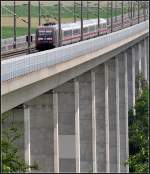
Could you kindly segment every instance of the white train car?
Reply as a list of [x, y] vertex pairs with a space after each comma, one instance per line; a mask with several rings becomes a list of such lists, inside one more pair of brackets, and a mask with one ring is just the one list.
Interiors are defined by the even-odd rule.
[[[61, 27], [62, 45], [65, 45], [77, 42], [81, 40], [81, 23], [82, 22], [78, 21], [75, 23], [62, 24]], [[106, 20], [101, 18], [100, 21], [100, 28], [98, 28], [98, 19], [94, 19], [86, 20], [83, 21], [83, 40], [89, 39], [97, 36], [98, 34], [98, 29], [101, 35], [107, 33], [107, 22]], [[56, 48], [58, 44], [58, 25], [56, 25], [54, 27], [55, 42], [54, 44]]]
[[[65, 45], [77, 42], [81, 40], [81, 21], [76, 21], [78, 22], [74, 23], [61, 24], [61, 31], [62, 45]], [[105, 19], [101, 18], [100, 19], [100, 28], [98, 28], [98, 19], [83, 20], [83, 40], [89, 39], [97, 36], [99, 30], [100, 35], [107, 33], [107, 22]], [[39, 38], [38, 36], [36, 37], [38, 42], [37, 43], [42, 45], [46, 43], [48, 44], [51, 43], [53, 47], [57, 47], [59, 42], [59, 28], [57, 23], [56, 25], [46, 26], [44, 26], [44, 28], [45, 36]], [[48, 30], [47, 32], [51, 32], [54, 34], [51, 34], [49, 33], [47, 37], [46, 36], [46, 30]], [[41, 34], [44, 35], [44, 33]], [[49, 40], [49, 41], [46, 40], [50, 39]], [[41, 46], [39, 45], [38, 45], [39, 47]], [[39, 29], [37, 32], [38, 33]]]

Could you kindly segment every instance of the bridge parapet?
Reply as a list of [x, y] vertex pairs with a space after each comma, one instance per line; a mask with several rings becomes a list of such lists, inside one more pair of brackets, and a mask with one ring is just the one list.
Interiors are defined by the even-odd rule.
[[17, 77], [26, 75], [27, 74], [47, 67], [67, 61], [78, 57], [81, 56], [95, 52], [95, 51], [109, 46], [113, 44], [121, 41], [130, 37], [146, 30], [147, 30], [148, 33], [149, 19], [148, 21], [140, 23], [129, 28], [126, 28], [122, 30], [106, 35], [76, 43], [74, 44], [61, 47], [50, 50], [45, 51], [36, 53], [7, 60], [2, 61], [1, 64], [2, 72], [1, 76], [1, 80], [4, 81], [10, 80]]

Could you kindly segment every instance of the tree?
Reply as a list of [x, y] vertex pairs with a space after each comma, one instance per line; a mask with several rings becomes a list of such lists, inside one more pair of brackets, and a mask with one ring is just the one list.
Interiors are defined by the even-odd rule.
[[129, 160], [128, 160], [130, 172], [144, 172], [148, 173], [148, 169], [149, 163], [148, 159], [149, 155], [149, 148], [148, 144], [149, 140], [148, 127], [148, 86], [142, 75], [139, 75], [136, 82], [140, 82], [135, 84], [141, 84], [136, 86], [137, 90], [136, 102], [134, 108], [129, 111], [129, 154], [130, 152]]
[[[16, 144], [16, 140], [17, 140], [23, 135], [22, 131], [18, 128], [17, 127], [14, 122], [11, 122], [10, 126], [2, 129], [1, 149], [2, 155], [2, 173], [11, 173], [22, 172], [26, 172], [29, 167], [31, 168], [38, 169], [38, 167], [35, 163], [33, 166], [28, 166], [25, 162], [19, 155], [19, 150]], [[3, 116], [2, 114], [2, 125], [3, 125], [7, 124], [7, 120], [9, 116], [8, 114], [4, 114]]]

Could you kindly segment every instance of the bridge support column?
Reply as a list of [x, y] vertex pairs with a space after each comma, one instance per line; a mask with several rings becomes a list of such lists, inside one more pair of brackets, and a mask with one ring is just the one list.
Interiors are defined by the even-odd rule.
[[[129, 97], [128, 97], [130, 94], [128, 88], [128, 80], [129, 82], [128, 77], [128, 57], [126, 52], [124, 53], [125, 67], [125, 144], [126, 148], [125, 146], [126, 160], [127, 160], [129, 156], [129, 146], [128, 131], [128, 114], [129, 106], [128, 101], [129, 103]], [[128, 174], [129, 170], [129, 166], [127, 165], [126, 165], [126, 171]]]
[[147, 73], [148, 85], [149, 83], [149, 35], [146, 40], [146, 44], [147, 56]]
[[80, 119], [79, 114], [80, 116], [79, 109], [79, 82], [76, 78], [74, 81], [75, 100], [75, 140], [76, 152], [75, 150], [76, 158], [76, 173], [80, 173]]
[[135, 49], [135, 99], [138, 93], [138, 87], [139, 85], [138, 80], [139, 72], [140, 74], [139, 67], [139, 47], [137, 43], [134, 47]]
[[142, 45], [141, 41], [139, 44], [138, 42], [138, 54], [139, 68], [139, 73], [143, 72], [142, 71], [142, 61], [141, 63], [142, 59], [142, 47], [141, 43]]
[[116, 126], [117, 128], [116, 121], [116, 67], [115, 60], [113, 57], [112, 59], [108, 61], [108, 97], [109, 117], [109, 145], [110, 163], [110, 172], [116, 172], [117, 170], [117, 137], [117, 131]]
[[133, 53], [131, 48], [130, 48], [128, 49], [127, 49], [124, 55], [127, 59], [127, 70], [128, 82], [127, 80], [128, 88], [128, 107], [129, 109], [133, 107], [133, 97], [134, 99], [133, 94], [133, 86], [134, 88], [133, 83], [133, 70], [134, 70], [132, 66], [133, 61], [132, 58], [133, 60], [133, 56], [132, 52]]
[[59, 172], [76, 172], [76, 161], [75, 148], [76, 150], [75, 143], [75, 105], [74, 86], [74, 82], [75, 81], [71, 80], [59, 86], [55, 89], [54, 89], [58, 96], [58, 128], [59, 148]]
[[147, 38], [145, 38], [144, 41], [144, 52], [143, 50], [144, 54], [144, 76], [145, 80], [148, 80], [148, 74], [147, 74], [149, 67], [147, 66], [148, 62], [148, 56], [147, 43]]
[[97, 161], [96, 146], [96, 135], [97, 137], [96, 130], [96, 102], [95, 87], [95, 73], [92, 69], [91, 73], [92, 89], [92, 141], [93, 145], [92, 143], [93, 160], [93, 173], [97, 173]]
[[92, 145], [92, 95], [91, 76], [91, 72], [87, 72], [80, 76], [79, 77], [79, 93], [80, 93], [79, 97], [79, 101], [80, 105], [79, 104], [80, 122], [80, 168], [81, 172], [92, 172], [93, 170], [93, 164]]
[[54, 170], [54, 153], [53, 132], [53, 94], [50, 92], [35, 98], [24, 104], [25, 108], [24, 112], [25, 122], [25, 141], [25, 145], [27, 149], [26, 154], [26, 159], [31, 161], [29, 163], [32, 165], [37, 164], [39, 168], [38, 170], [33, 169], [31, 172], [53, 172]]
[[59, 173], [59, 143], [58, 128], [58, 96], [57, 92], [53, 91], [53, 118], [54, 134], [54, 138], [53, 136], [54, 142], [54, 173]]
[[[99, 172], [106, 173], [106, 167], [108, 171], [109, 169], [109, 130], [108, 113], [106, 117], [105, 117], [105, 66], [107, 66], [108, 65], [101, 64], [94, 69], [95, 75], [95, 105], [96, 123], [96, 154], [97, 168], [97, 172]], [[106, 84], [107, 84], [106, 88], [108, 89], [108, 71], [106, 67], [107, 74], [106, 72], [107, 79], [106, 77]], [[106, 109], [108, 112], [108, 104], [106, 105]], [[107, 140], [108, 140], [106, 145], [106, 133], [107, 133]], [[108, 95], [106, 93], [107, 100], [108, 103]], [[106, 146], [107, 146], [108, 151], [106, 153]], [[106, 118], [106, 126], [105, 124], [105, 120]], [[107, 155], [107, 159], [106, 157]], [[108, 91], [106, 92], [107, 93]]]
[[110, 153], [109, 153], [110, 151], [109, 146], [110, 148], [109, 143], [109, 105], [108, 100], [109, 102], [108, 97], [108, 65], [109, 64], [105, 63], [105, 68], [104, 66], [105, 70], [104, 69], [105, 73], [105, 129], [106, 145], [106, 172], [109, 173], [110, 173]]
[[143, 76], [144, 80], [145, 78], [145, 70], [146, 72], [145, 66], [146, 62], [145, 61], [145, 56], [146, 52], [145, 51], [145, 47], [144, 40], [142, 40], [140, 44], [141, 44], [141, 72]]
[[[126, 137], [128, 133], [126, 127], [126, 116], [128, 104], [127, 98], [125, 98], [127, 94], [128, 83], [125, 79], [125, 78], [127, 75], [127, 69], [125, 69], [125, 60], [124, 55], [122, 52], [119, 56], [118, 62], [119, 66], [119, 113], [120, 131], [120, 172], [127, 172], [127, 170], [126, 166], [124, 166], [125, 161], [126, 163], [127, 157], [127, 152], [128, 150], [126, 144], [127, 144], [126, 139], [127, 141]], [[125, 74], [126, 72], [126, 76]]]
[[117, 172], [120, 173], [120, 127], [119, 112], [119, 100], [120, 102], [119, 97], [119, 91], [120, 93], [119, 84], [119, 57], [117, 57], [115, 58], [116, 74], [116, 124], [117, 140]]
[[[30, 108], [26, 105], [24, 105], [24, 145], [25, 155], [25, 159], [26, 163], [30, 166], [31, 164], [31, 156], [30, 149], [31, 151], [30, 147], [31, 143], [30, 138]], [[27, 171], [31, 172], [31, 171], [30, 167], [29, 170]]]
[[136, 52], [134, 45], [132, 48], [132, 86], [133, 96], [133, 100], [132, 100], [133, 102], [133, 106], [135, 106], [135, 58], [136, 60], [135, 54], [135, 50]]

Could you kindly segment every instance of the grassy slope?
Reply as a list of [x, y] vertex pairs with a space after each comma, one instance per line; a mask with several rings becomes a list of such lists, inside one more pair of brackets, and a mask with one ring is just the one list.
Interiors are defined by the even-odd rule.
[[[11, 27], [2, 27], [2, 33], [1, 31], [2, 39], [9, 38], [13, 37], [13, 28]], [[27, 35], [28, 33], [28, 29], [23, 27], [17, 27], [16, 32], [17, 36]], [[35, 33], [35, 28], [31, 28], [31, 33]]]
[[[57, 14], [58, 8], [54, 6], [46, 6], [41, 9], [41, 15], [46, 15], [53, 16], [57, 17]], [[16, 6], [16, 12], [17, 16], [27, 17], [28, 13], [28, 11], [27, 6], [18, 5], [20, 6]], [[3, 40], [5, 38], [13, 37], [13, 28], [11, 27], [6, 27], [2, 26], [2, 36]], [[62, 15], [60, 15], [64, 18], [73, 18], [73, 7], [67, 7], [68, 10], [65, 9], [67, 8], [62, 8]], [[26, 35], [27, 33], [27, 28], [19, 27], [17, 27], [17, 36]], [[90, 8], [89, 15], [88, 13], [89, 18], [96, 18], [97, 16], [97, 8]], [[110, 18], [110, 9], [108, 15], [107, 13], [107, 8], [102, 7], [104, 8], [100, 10], [100, 17], [103, 18], [107, 18], [107, 14]], [[32, 6], [31, 9], [31, 16], [34, 17], [38, 17], [38, 7], [36, 6]], [[2, 7], [2, 16], [12, 16], [6, 9]], [[86, 20], [87, 13], [86, 8], [84, 8], [83, 11], [83, 16]], [[80, 18], [80, 8], [76, 8], [76, 13]], [[122, 14], [121, 13], [121, 9], [119, 9], [116, 11], [116, 15]], [[11, 11], [13, 11], [13, 6], [5, 6]], [[35, 33], [35, 28], [32, 28], [31, 31], [33, 33]], [[112, 12], [113, 16], [115, 16], [115, 11]], [[124, 11], [125, 13], [127, 10], [127, 8], [125, 8]]]
[[[41, 7], [41, 15], [48, 15], [57, 17], [57, 14], [58, 8], [54, 6], [44, 6], [46, 7]], [[27, 6], [18, 5], [20, 6], [16, 6], [16, 12], [17, 16], [27, 17], [28, 15], [28, 10]], [[65, 8], [62, 7], [62, 16], [66, 18], [70, 18], [73, 17], [73, 7], [69, 7]], [[38, 17], [38, 7], [36, 6], [31, 6], [31, 16], [34, 17]], [[101, 9], [100, 12], [100, 16], [104, 18], [108, 17], [107, 16], [107, 8], [103, 7], [102, 11]], [[13, 16], [6, 9], [2, 7], [2, 16]], [[92, 13], [96, 13], [97, 9], [96, 7], [94, 8], [90, 8], [89, 17], [96, 17], [96, 15], [92, 15]], [[76, 11], [77, 15], [80, 15], [80, 7], [76, 7]], [[86, 17], [86, 8], [87, 7], [83, 8], [83, 16]], [[13, 6], [6, 6], [9, 10], [13, 12]], [[121, 9], [117, 9], [117, 15], [121, 14]], [[126, 11], [127, 9], [125, 6], [124, 10]], [[114, 17], [115, 13], [113, 10], [113, 15]], [[110, 12], [110, 10], [108, 11]], [[110, 13], [109, 14], [110, 17]]]

